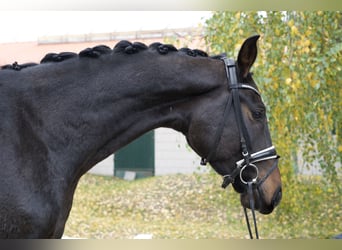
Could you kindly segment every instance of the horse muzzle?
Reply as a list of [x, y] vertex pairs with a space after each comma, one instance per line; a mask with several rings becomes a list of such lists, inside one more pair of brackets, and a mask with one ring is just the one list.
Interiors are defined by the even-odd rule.
[[[282, 198], [282, 188], [278, 186], [269, 202], [265, 199], [265, 195], [262, 193], [263, 191], [257, 188], [253, 188], [253, 197], [255, 204], [254, 202], [255, 207], [254, 208], [262, 214], [268, 214], [272, 213], [276, 206], [278, 206]], [[250, 200], [251, 198], [247, 191], [246, 191], [240, 194], [240, 201], [242, 206], [246, 208], [251, 209], [250, 204]]]

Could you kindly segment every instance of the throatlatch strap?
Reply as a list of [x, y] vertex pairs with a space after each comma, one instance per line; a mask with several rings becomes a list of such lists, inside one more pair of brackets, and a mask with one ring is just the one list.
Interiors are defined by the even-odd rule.
[[214, 157], [223, 132], [224, 126], [228, 117], [230, 110], [231, 105], [232, 107], [232, 97], [231, 94], [227, 100], [224, 110], [224, 114], [223, 119], [218, 128], [216, 132], [213, 144], [213, 146], [210, 151], [207, 157], [206, 158], [202, 158], [201, 163], [201, 165], [206, 165], [207, 161], [208, 162]]

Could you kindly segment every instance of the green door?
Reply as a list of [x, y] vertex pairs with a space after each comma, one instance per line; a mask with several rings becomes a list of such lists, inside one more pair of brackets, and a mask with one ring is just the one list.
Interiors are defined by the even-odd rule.
[[124, 147], [116, 152], [114, 156], [114, 175], [118, 177], [123, 178], [128, 174], [133, 175], [134, 179], [146, 177], [154, 175], [155, 161], [154, 150], [155, 152], [154, 143], [154, 131], [150, 131]]

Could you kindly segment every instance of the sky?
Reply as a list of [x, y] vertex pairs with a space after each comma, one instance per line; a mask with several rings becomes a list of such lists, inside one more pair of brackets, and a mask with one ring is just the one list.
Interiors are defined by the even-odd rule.
[[175, 28], [195, 27], [202, 23], [211, 16], [211, 12], [207, 11], [0, 11], [0, 20], [1, 30], [0, 43], [20, 42], [29, 41], [36, 41], [38, 37], [45, 36], [75, 34], [84, 34], [108, 32], [149, 30]]

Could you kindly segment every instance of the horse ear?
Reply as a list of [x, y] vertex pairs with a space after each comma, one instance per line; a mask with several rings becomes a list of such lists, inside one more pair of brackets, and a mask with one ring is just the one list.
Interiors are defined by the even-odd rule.
[[257, 56], [257, 45], [256, 45], [258, 38], [259, 40], [260, 35], [256, 35], [249, 38], [245, 40], [239, 52], [238, 57], [238, 65], [240, 72], [241, 76], [244, 78], [247, 76]]

